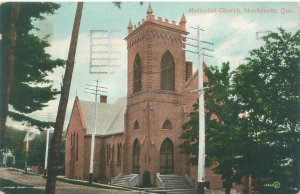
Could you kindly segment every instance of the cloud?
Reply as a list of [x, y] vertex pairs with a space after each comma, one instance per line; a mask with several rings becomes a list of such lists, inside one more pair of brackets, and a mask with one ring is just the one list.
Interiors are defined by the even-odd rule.
[[[103, 74], [91, 73], [89, 68], [90, 62], [90, 33], [83, 33], [79, 35], [78, 40], [77, 49], [73, 74], [72, 81], [67, 109], [66, 119], [64, 128], [66, 128], [69, 120], [74, 100], [76, 95], [78, 95], [80, 99], [93, 101], [94, 97], [90, 94], [85, 93], [86, 84], [95, 84], [95, 80], [99, 80], [100, 85], [103, 86], [108, 87], [108, 102], [112, 103], [121, 97], [126, 96], [127, 90], [127, 44], [123, 39], [119, 38], [114, 38], [111, 40], [112, 44], [119, 44], [122, 52], [120, 55], [119, 67], [112, 68], [109, 70], [113, 71], [113, 74]], [[46, 51], [54, 58], [60, 58], [66, 60], [67, 58], [70, 41], [70, 37], [58, 40], [51, 41], [51, 45]], [[48, 102], [47, 106], [41, 111], [37, 111], [31, 114], [36, 118], [44, 120], [50, 119], [53, 121], [55, 120], [59, 102], [59, 95], [58, 99]], [[49, 79], [53, 80], [56, 87], [60, 89], [60, 84], [62, 81], [62, 77], [64, 74], [64, 68], [58, 68], [53, 73], [48, 76]], [[108, 69], [102, 69], [105, 71]]]

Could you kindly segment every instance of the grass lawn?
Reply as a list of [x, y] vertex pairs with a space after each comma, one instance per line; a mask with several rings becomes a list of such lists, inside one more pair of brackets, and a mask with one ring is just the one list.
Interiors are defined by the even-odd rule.
[[[0, 179], [0, 191], [2, 191], [6, 194], [44, 194], [44, 192], [43, 190], [31, 188], [30, 186], [18, 183], [15, 182], [10, 180], [4, 179]], [[16, 187], [14, 188], [3, 188], [5, 187]], [[17, 188], [20, 187], [22, 188]], [[25, 187], [27, 188], [24, 188]]]

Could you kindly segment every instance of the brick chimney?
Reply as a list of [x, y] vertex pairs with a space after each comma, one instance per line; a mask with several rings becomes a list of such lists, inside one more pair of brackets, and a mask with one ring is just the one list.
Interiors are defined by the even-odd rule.
[[190, 61], [186, 61], [186, 82], [188, 80], [193, 73], [193, 63]]
[[105, 95], [100, 95], [100, 103], [107, 103], [107, 96]]

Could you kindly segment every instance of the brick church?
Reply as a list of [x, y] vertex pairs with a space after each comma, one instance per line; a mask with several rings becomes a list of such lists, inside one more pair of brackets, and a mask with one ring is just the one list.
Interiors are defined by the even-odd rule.
[[[183, 49], [184, 45], [182, 35], [187, 35], [186, 26], [186, 19], [183, 14], [178, 24], [174, 21], [164, 20], [160, 17], [156, 18], [149, 4], [146, 17], [134, 27], [130, 21], [128, 27], [128, 34], [126, 38], [128, 51], [128, 74], [127, 97], [121, 98], [114, 104], [108, 104], [105, 96], [101, 96], [98, 104], [97, 129], [95, 140], [94, 182], [113, 183], [124, 174], [133, 175], [130, 179], [135, 181], [127, 184], [137, 186], [142, 184], [142, 178], [145, 171], [149, 171], [152, 185], [160, 186], [160, 180], [159, 175], [171, 174], [176, 175], [184, 175], [192, 182], [197, 183], [197, 166], [192, 166], [189, 159], [189, 155], [180, 152], [178, 147], [183, 141], [180, 137], [183, 132], [182, 126], [189, 118], [189, 114], [192, 110], [192, 105], [197, 101], [197, 93], [189, 92], [198, 88], [198, 72], [193, 73], [192, 63], [187, 61]], [[91, 134], [93, 130], [94, 102], [83, 101], [76, 97], [67, 130], [65, 172], [66, 178], [88, 180], [89, 176], [91, 141]], [[210, 182], [211, 189], [222, 189], [222, 181], [219, 175], [213, 174], [211, 170], [207, 169], [206, 180]]]

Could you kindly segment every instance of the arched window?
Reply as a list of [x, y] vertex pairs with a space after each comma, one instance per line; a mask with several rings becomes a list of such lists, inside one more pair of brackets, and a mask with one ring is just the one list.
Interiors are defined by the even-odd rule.
[[71, 147], [73, 144], [73, 140], [74, 142], [73, 137], [73, 133], [71, 133]]
[[162, 129], [172, 129], [172, 125], [169, 119], [165, 120], [165, 122], [163, 124]]
[[135, 130], [139, 130], [140, 129], [139, 122], [136, 120], [134, 123], [133, 129]]
[[134, 92], [138, 92], [141, 91], [142, 85], [142, 64], [141, 59], [139, 55], [140, 54], [137, 54], [134, 61], [133, 77], [134, 91]]
[[174, 172], [174, 146], [172, 142], [169, 138], [166, 138], [162, 143], [160, 149], [160, 173], [163, 174], [173, 174]]
[[121, 160], [122, 154], [121, 156], [122, 150], [122, 145], [120, 142], [117, 146], [117, 165], [121, 165]]
[[110, 151], [111, 149], [110, 144], [107, 144], [106, 147], [106, 157], [107, 165], [109, 165], [111, 157], [111, 152]]
[[139, 174], [140, 172], [140, 150], [141, 150], [139, 141], [136, 138], [133, 144], [133, 171], [132, 169], [133, 173]]
[[78, 141], [79, 137], [77, 132], [76, 143], [76, 160], [78, 160]]
[[175, 65], [174, 60], [172, 54], [168, 51], [166, 51], [163, 55], [161, 61], [161, 86], [161, 90], [174, 91], [175, 89]]

